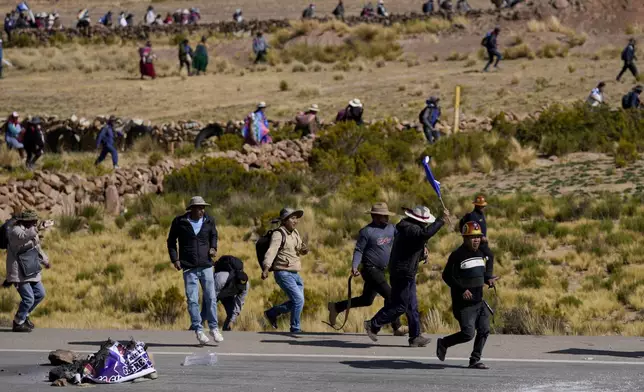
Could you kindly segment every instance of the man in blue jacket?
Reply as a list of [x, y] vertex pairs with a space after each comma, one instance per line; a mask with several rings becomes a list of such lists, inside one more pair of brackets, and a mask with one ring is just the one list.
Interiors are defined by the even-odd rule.
[[95, 162], [95, 166], [96, 165], [100, 164], [106, 157], [108, 153], [111, 155], [114, 169], [119, 169], [118, 162], [118, 153], [115, 147], [114, 142], [114, 129], [113, 129], [116, 118], [111, 115], [107, 122], [100, 132], [97, 139], [97, 149], [101, 148], [101, 152]]
[[497, 39], [500, 32], [500, 27], [495, 27], [493, 31], [486, 34], [482, 41], [482, 45], [486, 48], [488, 55], [489, 59], [483, 71], [486, 72], [488, 71], [489, 67], [494, 61], [496, 56], [496, 61], [494, 65], [495, 68], [498, 68], [499, 61], [503, 58], [497, 47]]
[[636, 42], [635, 39], [631, 38], [628, 44], [624, 49], [622, 53], [621, 58], [624, 63], [623, 67], [621, 71], [618, 75], [616, 80], [619, 81], [623, 75], [629, 69], [633, 75], [637, 80], [638, 76], [638, 71], [636, 66], [634, 62], [637, 59], [635, 53], [636, 50], [635, 47]]
[[[376, 296], [381, 295], [384, 299], [386, 304], [390, 303], [391, 289], [385, 277], [385, 271], [388, 265], [395, 234], [395, 226], [389, 223], [389, 217], [396, 214], [389, 211], [386, 203], [382, 202], [373, 205], [369, 213], [372, 217], [372, 222], [360, 230], [358, 240], [353, 254], [352, 267], [352, 273], [355, 277], [362, 275], [364, 282], [364, 288], [361, 296], [351, 299], [351, 307], [355, 308], [371, 306]], [[348, 306], [348, 301], [328, 302], [329, 318], [329, 324], [335, 325], [338, 313], [344, 312]], [[401, 325], [398, 317], [391, 323], [395, 336], [403, 336], [408, 332], [408, 328]]]
[[438, 107], [439, 98], [432, 96], [426, 101], [426, 105], [419, 115], [419, 119], [423, 127], [423, 131], [428, 142], [432, 144], [438, 140], [440, 136], [440, 133], [435, 127], [441, 116], [441, 111], [439, 105]]
[[167, 241], [167, 245], [171, 261], [175, 268], [179, 271], [183, 271], [183, 276], [188, 308], [191, 320], [191, 330], [195, 331], [197, 340], [202, 345], [208, 343], [209, 339], [203, 331], [203, 322], [199, 305], [199, 285], [201, 285], [205, 310], [204, 315], [210, 329], [210, 334], [217, 343], [223, 341], [223, 337], [219, 331], [217, 317], [217, 301], [213, 265], [213, 260], [217, 252], [218, 235], [214, 219], [205, 213], [205, 207], [210, 205], [200, 196], [195, 196], [190, 201], [185, 214], [176, 217], [172, 222]]
[[416, 277], [419, 262], [424, 258], [426, 242], [440, 230], [445, 223], [452, 225], [448, 209], [443, 210], [443, 217], [436, 219], [425, 206], [418, 206], [413, 209], [404, 209], [407, 218], [399, 222], [397, 226], [389, 264], [390, 280], [392, 290], [391, 299], [372, 319], [364, 321], [364, 327], [369, 338], [373, 341], [377, 341], [377, 334], [382, 326], [391, 323], [402, 314], [406, 314], [409, 325], [409, 347], [424, 347], [432, 340], [421, 335], [416, 288]]

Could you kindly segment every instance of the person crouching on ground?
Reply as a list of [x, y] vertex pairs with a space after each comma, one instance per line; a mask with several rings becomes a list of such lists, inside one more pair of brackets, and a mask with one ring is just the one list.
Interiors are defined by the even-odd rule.
[[17, 288], [21, 301], [13, 321], [13, 332], [31, 332], [35, 327], [29, 316], [42, 301], [45, 296], [45, 289], [42, 283], [41, 264], [50, 269], [49, 257], [42, 251], [40, 244], [39, 230], [45, 227], [38, 224], [38, 215], [33, 211], [27, 210], [15, 216], [15, 222], [9, 225], [7, 235], [8, 240], [6, 266], [7, 276], [3, 286], [7, 287], [13, 285]]
[[[223, 331], [230, 331], [235, 323], [240, 314], [250, 287], [248, 277], [243, 269], [244, 265], [242, 260], [236, 257], [229, 255], [224, 255], [214, 265], [215, 296], [217, 301], [222, 303], [226, 312], [226, 317], [223, 327]], [[202, 306], [202, 321], [206, 318], [205, 312], [206, 306]]]
[[463, 238], [463, 244], [450, 255], [442, 275], [443, 279], [451, 289], [452, 309], [454, 315], [460, 326], [461, 331], [446, 337], [437, 339], [437, 357], [444, 362], [448, 348], [475, 339], [474, 348], [470, 356], [469, 367], [477, 369], [488, 369], [488, 366], [480, 362], [483, 349], [490, 331], [489, 322], [489, 311], [483, 300], [483, 284], [493, 285], [496, 279], [493, 275], [493, 264], [491, 260], [486, 258], [479, 248], [483, 234], [481, 226], [477, 222], [471, 221], [463, 225], [461, 231]]
[[400, 221], [397, 225], [389, 263], [391, 290], [391, 299], [372, 319], [364, 321], [364, 327], [369, 338], [373, 341], [377, 341], [377, 334], [384, 325], [391, 323], [402, 314], [406, 314], [409, 327], [409, 347], [424, 347], [432, 340], [421, 335], [420, 326], [420, 318], [418, 308], [416, 286], [416, 277], [419, 262], [424, 258], [426, 242], [438, 232], [445, 223], [452, 225], [448, 209], [443, 210], [443, 217], [436, 219], [425, 206], [418, 206], [413, 209], [404, 209], [407, 218]]
[[290, 311], [290, 332], [295, 333], [301, 332], [301, 315], [305, 302], [303, 281], [299, 273], [301, 266], [300, 256], [308, 254], [309, 250], [296, 229], [298, 221], [303, 215], [303, 211], [285, 208], [280, 211], [280, 216], [272, 222], [281, 224], [279, 228], [273, 232], [269, 248], [264, 257], [262, 279], [267, 279], [270, 271], [274, 271], [274, 279], [288, 297], [288, 301], [280, 305], [275, 306], [265, 312], [265, 316], [273, 328], [277, 329], [277, 317]]
[[[351, 307], [355, 308], [371, 306], [376, 296], [381, 295], [385, 301], [385, 305], [389, 304], [391, 296], [391, 289], [385, 277], [385, 271], [388, 265], [394, 240], [395, 226], [389, 223], [389, 217], [396, 214], [389, 211], [386, 203], [382, 202], [373, 205], [370, 211], [372, 222], [360, 230], [358, 240], [353, 254], [352, 267], [352, 273], [355, 277], [362, 275], [364, 282], [362, 296], [351, 299]], [[338, 313], [344, 312], [348, 306], [348, 301], [328, 302], [329, 318], [329, 324], [335, 325]], [[400, 318], [392, 320], [392, 326], [395, 336], [405, 336], [409, 331], [407, 327], [401, 325]], [[361, 265], [361, 270], [357, 269]]]
[[[205, 207], [210, 205], [200, 196], [194, 196], [190, 201], [185, 214], [176, 217], [172, 222], [167, 241], [167, 245], [171, 262], [178, 271], [182, 271], [189, 314], [191, 319], [191, 330], [195, 331], [197, 340], [201, 345], [210, 342], [203, 330], [201, 314], [199, 307], [199, 285], [201, 285], [205, 310], [204, 315], [210, 329], [210, 334], [217, 343], [224, 340], [218, 328], [217, 315], [217, 303], [212, 258], [216, 256], [218, 240], [218, 234], [214, 220], [206, 214]], [[177, 250], [177, 240], [179, 245]]]

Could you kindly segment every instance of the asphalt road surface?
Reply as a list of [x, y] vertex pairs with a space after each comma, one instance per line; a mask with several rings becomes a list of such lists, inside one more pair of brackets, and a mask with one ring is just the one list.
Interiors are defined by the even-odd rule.
[[[40, 329], [28, 334], [18, 334], [0, 330], [0, 392], [52, 391], [45, 379], [49, 370], [47, 355], [53, 349], [70, 349], [84, 354], [95, 352], [104, 339], [127, 340], [131, 337], [148, 343], [159, 375], [159, 379], [132, 384], [90, 386], [95, 391], [278, 391], [356, 391], [440, 391], [549, 392], [553, 391], [582, 392], [608, 391], [615, 392], [644, 391], [644, 339], [617, 337], [540, 337], [491, 335], [484, 353], [484, 360], [491, 370], [466, 369], [471, 343], [451, 348], [444, 363], [435, 358], [435, 337], [427, 348], [408, 348], [406, 338], [382, 335], [377, 343], [372, 343], [366, 336], [353, 334], [226, 333], [224, 342], [203, 347], [197, 346], [193, 333], [158, 331], [113, 331]], [[185, 355], [210, 352], [217, 353], [218, 363], [213, 366], [181, 366]]]

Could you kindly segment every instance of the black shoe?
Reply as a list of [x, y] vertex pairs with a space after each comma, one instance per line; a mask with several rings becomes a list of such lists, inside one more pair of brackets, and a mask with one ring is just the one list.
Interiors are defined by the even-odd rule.
[[448, 348], [444, 346], [442, 337], [441, 339], [440, 337], [437, 341], [436, 355], [440, 361], [444, 361], [446, 356], [447, 349]]
[[431, 341], [431, 338], [425, 337], [421, 335], [409, 340], [409, 346], [412, 347], [424, 347], [428, 345]]
[[21, 324], [17, 324], [14, 320], [12, 331], [15, 332], [29, 332], [33, 331], [29, 327], [26, 322], [25, 322]]
[[469, 368], [476, 369], [489, 369], [489, 367], [483, 363], [479, 361], [477, 362], [473, 362], [475, 363], [470, 362]]
[[271, 317], [268, 313], [268, 311], [265, 311], [264, 314], [270, 325], [275, 329], [279, 328], [278, 327], [277, 322], [277, 318], [275, 317]]
[[35, 326], [32, 321], [31, 321], [29, 317], [27, 317], [25, 323], [29, 328], [33, 330], [35, 327]]

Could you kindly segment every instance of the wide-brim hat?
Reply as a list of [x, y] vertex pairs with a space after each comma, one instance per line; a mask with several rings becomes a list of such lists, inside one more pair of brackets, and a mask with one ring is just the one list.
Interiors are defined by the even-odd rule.
[[349, 101], [349, 106], [353, 107], [357, 107], [362, 108], [363, 106], [363, 105], [359, 99], [356, 98]]
[[210, 206], [210, 204], [205, 202], [205, 200], [200, 196], [196, 196], [191, 198], [188, 205], [185, 209], [189, 210], [193, 207], [200, 206]]
[[286, 220], [292, 216], [295, 216], [299, 219], [300, 218], [304, 215], [304, 211], [286, 207], [287, 208], [283, 208], [280, 212], [279, 217], [273, 219], [273, 223], [282, 222]]
[[42, 123], [41, 118], [36, 116], [37, 117], [34, 117], [28, 122], [34, 125], [40, 125]]
[[257, 108], [266, 108], [267, 106], [267, 105], [263, 100], [261, 103], [260, 101], [257, 105]]
[[397, 215], [393, 212], [389, 211], [387, 203], [383, 202], [379, 202], [374, 204], [371, 208], [371, 210], [366, 212], [368, 214], [384, 216], [393, 216]]
[[33, 221], [38, 221], [38, 216], [36, 212], [32, 210], [26, 210], [16, 215], [15, 218], [18, 221], [26, 221], [24, 222]]
[[482, 195], [477, 195], [472, 203], [476, 206], [484, 207], [488, 205], [488, 204], [484, 196]]
[[319, 108], [317, 104], [312, 104], [309, 108], [308, 110], [311, 111], [315, 112], [319, 112]]
[[12, 112], [11, 116], [15, 118], [18, 118], [19, 117], [19, 113], [14, 111], [15, 112]]
[[412, 209], [408, 208], [403, 208], [406, 216], [419, 222], [427, 224], [428, 223], [435, 223], [436, 217], [432, 215], [428, 207], [422, 206], [417, 206]]

